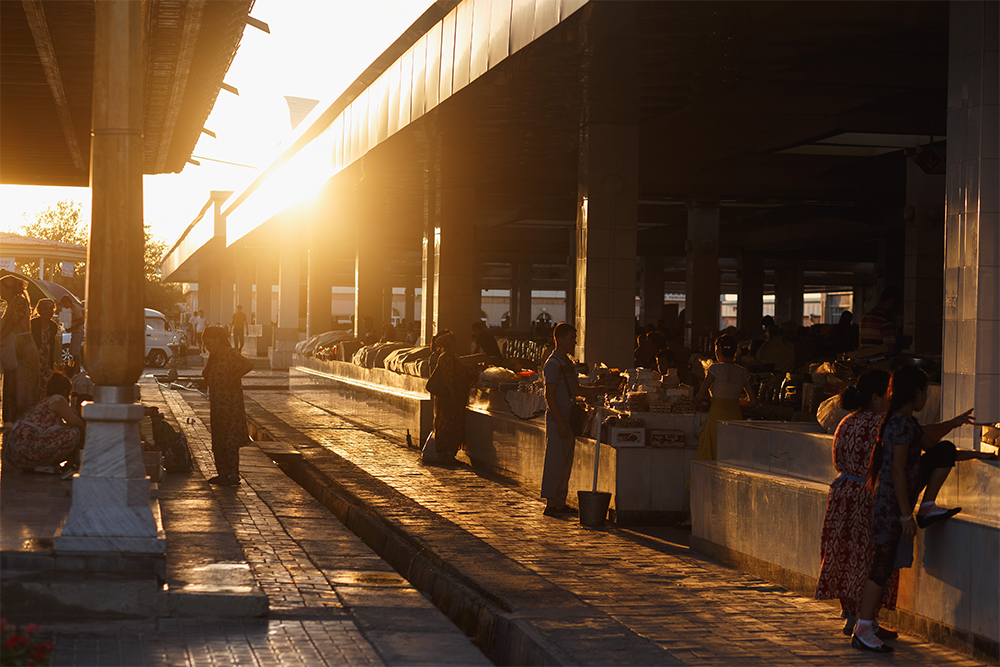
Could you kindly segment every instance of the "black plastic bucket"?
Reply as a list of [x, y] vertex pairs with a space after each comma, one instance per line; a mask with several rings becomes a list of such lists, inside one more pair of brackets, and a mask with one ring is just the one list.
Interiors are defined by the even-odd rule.
[[599, 527], [605, 524], [612, 495], [610, 492], [582, 491], [578, 491], [579, 511], [580, 524], [584, 526], [593, 527]]

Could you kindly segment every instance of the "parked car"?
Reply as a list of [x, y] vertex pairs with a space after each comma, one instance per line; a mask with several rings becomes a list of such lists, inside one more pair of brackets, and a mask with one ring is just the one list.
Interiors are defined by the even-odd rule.
[[[178, 352], [182, 346], [186, 345], [186, 338], [183, 333], [176, 331], [163, 314], [157, 310], [146, 308], [144, 312], [145, 320], [145, 358], [148, 366], [159, 367], [165, 366], [171, 357]], [[63, 330], [62, 335], [62, 350], [61, 359], [62, 363], [68, 363], [73, 359], [70, 351], [71, 335]]]
[[161, 312], [146, 307], [145, 314], [146, 333], [145, 338], [145, 352], [147, 364], [154, 367], [164, 367], [172, 355], [178, 353], [183, 342], [183, 335], [179, 332], [174, 330], [171, 324]]

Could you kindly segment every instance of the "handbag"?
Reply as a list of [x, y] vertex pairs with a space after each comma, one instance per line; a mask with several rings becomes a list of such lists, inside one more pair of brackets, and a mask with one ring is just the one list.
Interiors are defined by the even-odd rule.
[[435, 396], [443, 398], [448, 398], [451, 393], [450, 389], [443, 373], [440, 369], [440, 363], [431, 374], [426, 384], [426, 388], [429, 393]]

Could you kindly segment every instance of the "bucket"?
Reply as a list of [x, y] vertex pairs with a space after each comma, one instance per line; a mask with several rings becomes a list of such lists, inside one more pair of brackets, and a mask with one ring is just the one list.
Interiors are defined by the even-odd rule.
[[611, 498], [611, 492], [582, 491], [578, 491], [579, 511], [580, 524], [584, 526], [593, 527], [599, 527], [604, 525], [607, 516]]

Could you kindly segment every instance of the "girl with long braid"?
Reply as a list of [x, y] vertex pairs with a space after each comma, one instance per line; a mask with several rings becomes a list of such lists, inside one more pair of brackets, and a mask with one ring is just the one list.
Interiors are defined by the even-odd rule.
[[[878, 439], [873, 449], [869, 469], [868, 488], [873, 491], [872, 525], [873, 559], [858, 610], [858, 619], [852, 638], [852, 647], [877, 652], [889, 652], [893, 649], [878, 638], [873, 627], [874, 615], [885, 586], [893, 572], [900, 539], [914, 540], [918, 527], [923, 528], [959, 512], [961, 508], [945, 509], [935, 505], [935, 498], [956, 460], [994, 457], [988, 454], [967, 450], [957, 451], [953, 443], [940, 440], [952, 430], [973, 421], [971, 409], [945, 422], [921, 426], [912, 415], [922, 410], [927, 401], [927, 375], [915, 366], [902, 366], [892, 373], [889, 386], [889, 407], [881, 425]], [[914, 519], [913, 512], [920, 491], [924, 491], [923, 500]]]

